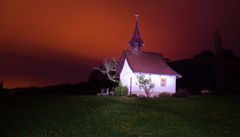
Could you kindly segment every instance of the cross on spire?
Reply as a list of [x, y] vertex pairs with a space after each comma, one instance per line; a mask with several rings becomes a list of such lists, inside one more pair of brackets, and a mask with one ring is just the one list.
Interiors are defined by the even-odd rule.
[[133, 35], [131, 39], [128, 44], [128, 45], [132, 47], [132, 51], [140, 51], [140, 46], [141, 48], [144, 44], [144, 43], [141, 38], [140, 33], [138, 26], [138, 20], [139, 16], [137, 13], [135, 16], [135, 27]]

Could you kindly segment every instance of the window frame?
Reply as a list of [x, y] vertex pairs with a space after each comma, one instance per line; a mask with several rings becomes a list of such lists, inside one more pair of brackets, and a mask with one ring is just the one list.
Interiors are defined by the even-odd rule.
[[163, 87], [167, 87], [167, 78], [161, 78], [160, 81], [160, 86]]

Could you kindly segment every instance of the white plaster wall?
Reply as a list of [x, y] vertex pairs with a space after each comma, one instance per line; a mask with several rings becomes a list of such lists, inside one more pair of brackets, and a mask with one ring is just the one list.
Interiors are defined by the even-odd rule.
[[[141, 73], [143, 74], [147, 77], [151, 77], [152, 82], [156, 85], [155, 86], [152, 90], [152, 92], [151, 96], [159, 95], [159, 93], [163, 92], [167, 92], [172, 94], [175, 93], [176, 89], [176, 76], [174, 75], [165, 75], [153, 74]], [[143, 89], [140, 89], [138, 84], [137, 75], [141, 74], [139, 73], [133, 73], [131, 69], [128, 64], [127, 59], [126, 61], [125, 59], [124, 64], [121, 74], [120, 72], [120, 79], [122, 83], [123, 86], [127, 86], [128, 88], [129, 93], [130, 95], [130, 90], [132, 94], [141, 95], [147, 96], [146, 95]], [[166, 78], [166, 87], [161, 86], [161, 78]], [[132, 86], [129, 85], [131, 85], [130, 82], [132, 78]]]
[[129, 93], [131, 89], [130, 82], [131, 77], [135, 76], [134, 75], [131, 69], [128, 64], [127, 60], [125, 59], [124, 63], [123, 68], [120, 74], [120, 80], [123, 86], [127, 86], [128, 88]]

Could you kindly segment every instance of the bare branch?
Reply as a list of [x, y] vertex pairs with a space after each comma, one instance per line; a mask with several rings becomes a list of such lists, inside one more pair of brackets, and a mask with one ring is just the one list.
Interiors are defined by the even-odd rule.
[[102, 66], [97, 68], [98, 67], [94, 67], [97, 69], [102, 73], [106, 75], [107, 75], [108, 79], [114, 82], [118, 82], [115, 80], [115, 75], [118, 65], [118, 60], [115, 58], [111, 58], [113, 59], [104, 59]]

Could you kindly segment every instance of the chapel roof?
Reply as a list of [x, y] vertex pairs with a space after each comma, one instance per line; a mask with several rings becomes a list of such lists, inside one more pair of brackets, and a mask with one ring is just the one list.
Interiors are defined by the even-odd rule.
[[170, 75], [174, 75], [178, 77], [181, 77], [181, 75], [180, 75], [168, 66], [168, 64], [164, 61], [162, 57], [159, 53], [151, 52], [145, 52], [141, 51], [137, 53], [136, 53], [129, 51], [123, 51], [122, 55], [120, 59], [119, 64], [116, 75], [119, 76], [123, 68], [123, 66], [126, 59], [129, 65], [129, 66], [134, 73], [136, 72], [141, 73], [157, 74]]

